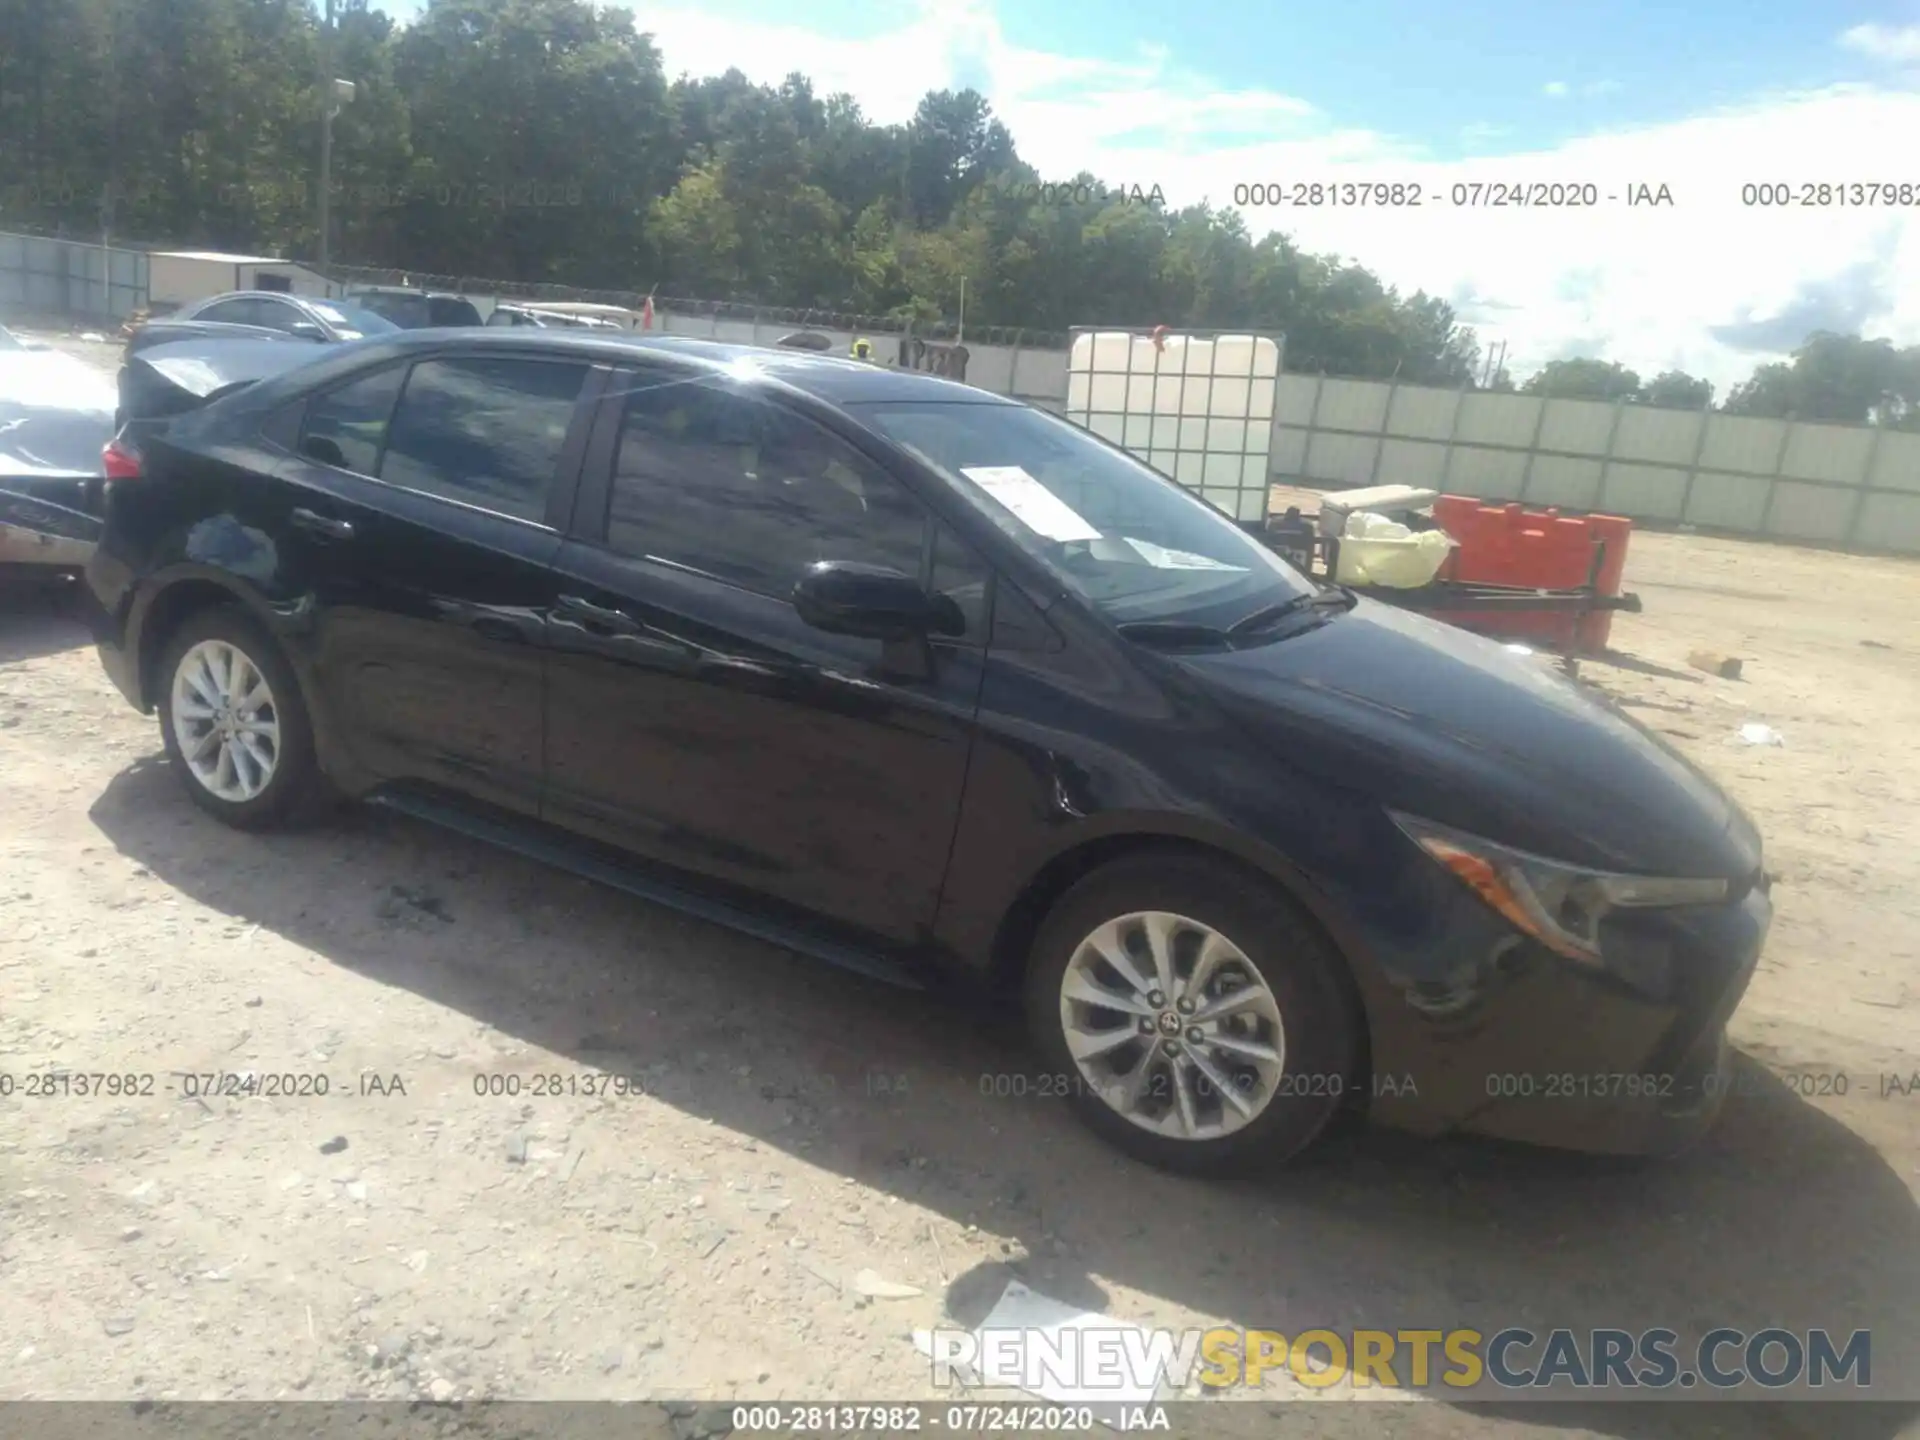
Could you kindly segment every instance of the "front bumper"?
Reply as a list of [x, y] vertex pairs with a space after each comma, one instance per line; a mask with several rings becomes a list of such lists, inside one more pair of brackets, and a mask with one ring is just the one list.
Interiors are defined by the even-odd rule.
[[1557, 956], [1515, 929], [1462, 884], [1436, 866], [1415, 866], [1375, 883], [1371, 913], [1356, 886], [1353, 912], [1367, 922], [1357, 940], [1371, 963], [1358, 967], [1369, 1022], [1373, 1070], [1368, 1109], [1378, 1123], [1431, 1135], [1462, 1132], [1556, 1148], [1619, 1154], [1669, 1153], [1686, 1147], [1712, 1124], [1727, 1090], [1726, 1024], [1746, 991], [1770, 927], [1772, 906], [1764, 878], [1722, 905], [1616, 913], [1602, 925], [1603, 964], [1584, 963]]
[[1490, 1074], [1486, 1105], [1461, 1119], [1459, 1128], [1484, 1136], [1598, 1153], [1669, 1154], [1688, 1148], [1712, 1126], [1728, 1091], [1731, 1058], [1725, 1028], [1749, 985], [1771, 923], [1771, 902], [1763, 880], [1736, 903], [1636, 917], [1631, 934], [1615, 937], [1623, 955], [1618, 969], [1588, 971], [1569, 962], [1558, 965], [1565, 1003], [1583, 1011], [1587, 1022], [1563, 1036], [1553, 1055], [1536, 1056], [1525, 1068]]

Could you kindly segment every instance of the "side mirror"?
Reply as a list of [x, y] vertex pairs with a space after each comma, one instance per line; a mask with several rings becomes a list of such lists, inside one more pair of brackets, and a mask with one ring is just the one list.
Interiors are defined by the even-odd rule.
[[848, 562], [822, 561], [813, 565], [796, 585], [793, 596], [794, 607], [806, 623], [825, 632], [888, 641], [908, 640], [932, 634], [963, 634], [964, 617], [949, 597], [928, 594], [916, 579], [887, 567]]
[[320, 340], [325, 339], [325, 332], [317, 323], [307, 320], [293, 321], [289, 328], [292, 334], [303, 339]]

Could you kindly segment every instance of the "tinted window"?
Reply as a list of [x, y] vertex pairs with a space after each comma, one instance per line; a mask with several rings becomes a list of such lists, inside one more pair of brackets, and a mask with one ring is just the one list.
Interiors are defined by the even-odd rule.
[[234, 324], [261, 325], [265, 323], [259, 316], [259, 302], [249, 299], [236, 299], [216, 303], [192, 312], [191, 319]]
[[964, 640], [979, 641], [986, 636], [990, 570], [971, 549], [958, 540], [943, 523], [936, 536], [931, 589], [935, 592], [947, 595], [957, 603], [967, 622]]
[[426, 303], [423, 297], [398, 295], [370, 294], [352, 297], [360, 308], [378, 315], [401, 327], [418, 327], [427, 324]]
[[304, 321], [311, 325], [310, 318], [290, 304], [267, 300], [251, 300], [242, 303], [248, 307], [249, 318], [245, 323], [265, 326], [282, 331], [291, 332], [296, 324]]
[[312, 398], [307, 405], [306, 418], [298, 448], [306, 457], [370, 476], [376, 475], [380, 451], [406, 367], [394, 365]]
[[876, 466], [820, 427], [782, 408], [708, 384], [673, 383], [646, 387], [628, 397], [608, 519], [608, 543], [619, 552], [675, 563], [784, 600], [809, 564], [828, 559], [886, 565], [916, 577], [921, 572], [927, 517], [916, 501]]
[[476, 308], [468, 301], [459, 298], [435, 297], [428, 302], [428, 311], [430, 323], [435, 326], [468, 326], [480, 324], [480, 317]]
[[588, 368], [586, 364], [510, 358], [424, 360], [412, 369], [391, 426], [379, 477], [391, 483], [533, 521], [545, 519], [547, 497]]

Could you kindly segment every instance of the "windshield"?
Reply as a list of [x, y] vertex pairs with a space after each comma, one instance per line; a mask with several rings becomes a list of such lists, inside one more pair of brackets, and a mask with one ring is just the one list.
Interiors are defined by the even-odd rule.
[[1224, 626], [1254, 610], [1315, 592], [1315, 584], [1219, 512], [1175, 483], [1090, 433], [1043, 411], [1016, 405], [925, 402], [849, 403], [847, 411], [938, 469], [1026, 550], [1118, 623], [1174, 621]]
[[325, 302], [309, 302], [314, 311], [348, 338], [357, 338], [397, 331], [400, 327], [381, 316], [362, 308]]

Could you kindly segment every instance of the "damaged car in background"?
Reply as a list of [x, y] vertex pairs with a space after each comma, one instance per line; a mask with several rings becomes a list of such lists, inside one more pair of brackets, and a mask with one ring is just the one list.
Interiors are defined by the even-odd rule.
[[140, 443], [177, 417], [260, 380], [313, 360], [314, 350], [269, 339], [219, 339], [202, 335], [147, 347], [125, 360], [117, 384], [87, 362], [0, 330], [0, 566], [56, 577], [75, 574], [86, 563], [98, 538], [105, 481], [137, 470]]
[[97, 537], [102, 448], [113, 435], [115, 396], [113, 383], [94, 366], [0, 327], [0, 567], [54, 575], [71, 574], [86, 562]]

